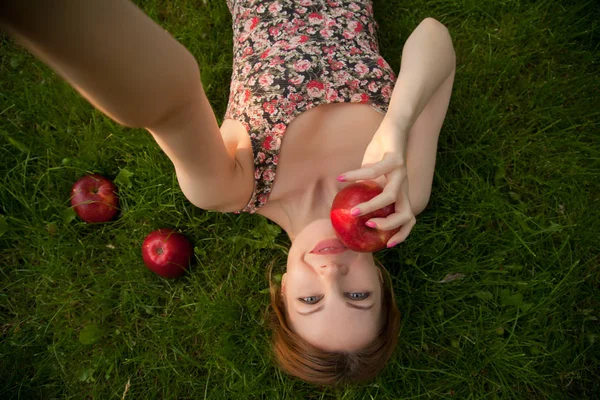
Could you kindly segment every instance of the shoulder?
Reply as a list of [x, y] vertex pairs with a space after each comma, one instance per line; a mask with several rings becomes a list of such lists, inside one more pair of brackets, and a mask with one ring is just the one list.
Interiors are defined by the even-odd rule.
[[187, 199], [197, 207], [207, 210], [223, 212], [234, 212], [243, 209], [247, 204], [252, 195], [254, 188], [254, 157], [251, 142], [249, 136], [242, 125], [232, 120], [225, 120], [220, 128], [221, 136], [227, 155], [227, 162], [211, 168], [209, 173], [199, 173], [195, 171], [176, 167], [177, 177], [181, 188]]
[[242, 166], [235, 158], [231, 169], [226, 170], [216, 171], [210, 176], [194, 176], [189, 174], [184, 170], [176, 169], [176, 174], [181, 190], [189, 201], [196, 206], [205, 210], [224, 212], [232, 212], [239, 211], [247, 205], [252, 195], [254, 188], [254, 177], [252, 172]]

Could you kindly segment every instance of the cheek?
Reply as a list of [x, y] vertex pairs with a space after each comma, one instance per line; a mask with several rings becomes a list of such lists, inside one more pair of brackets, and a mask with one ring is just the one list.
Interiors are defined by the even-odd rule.
[[286, 268], [287, 272], [291, 272], [297, 268], [299, 264], [302, 264], [302, 258], [303, 252], [296, 246], [292, 245], [289, 250], [287, 259], [286, 264]]
[[309, 281], [310, 279], [307, 273], [301, 268], [297, 268], [294, 262], [288, 269], [286, 273], [286, 286], [288, 290], [292, 289], [293, 290]]
[[318, 276], [310, 268], [298, 263], [294, 263], [291, 269], [289, 267], [286, 273], [285, 287], [286, 297], [291, 296], [297, 297], [299, 296], [309, 295], [320, 288]]
[[306, 272], [305, 269], [310, 268], [306, 263], [303, 258], [305, 253], [299, 249], [292, 247], [289, 252], [286, 263], [286, 272], [291, 275], [297, 275]]

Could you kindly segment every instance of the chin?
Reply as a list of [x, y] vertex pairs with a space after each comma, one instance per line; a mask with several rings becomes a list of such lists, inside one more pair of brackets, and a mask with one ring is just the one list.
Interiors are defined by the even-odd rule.
[[314, 220], [307, 225], [293, 238], [288, 234], [291, 241], [291, 245], [288, 254], [288, 260], [292, 254], [299, 254], [311, 251], [315, 241], [318, 241], [322, 239], [336, 238], [336, 234], [329, 218], [324, 218], [322, 219]]
[[298, 235], [298, 237], [302, 235], [310, 235], [313, 239], [320, 236], [324, 237], [328, 237], [332, 235], [336, 235], [335, 231], [329, 218], [324, 218], [315, 220], [308, 224]]
[[329, 218], [324, 218], [322, 219], [318, 219], [311, 222], [307, 225], [293, 238], [288, 232], [288, 236], [292, 242], [292, 246], [303, 243], [309, 243], [306, 241], [313, 241], [316, 239], [324, 239], [337, 237], [334, 229]]

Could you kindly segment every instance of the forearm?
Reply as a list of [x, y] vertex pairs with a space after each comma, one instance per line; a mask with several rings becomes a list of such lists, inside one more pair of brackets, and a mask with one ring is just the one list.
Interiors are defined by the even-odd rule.
[[50, 66], [73, 86], [96, 107], [121, 124], [133, 127], [151, 127], [156, 124], [202, 93], [198, 66], [192, 55], [170, 35], [128, 0], [2, 0], [0, 4], [0, 26], [5, 29], [33, 53]]
[[390, 122], [403, 128], [410, 128], [441, 84], [448, 78], [455, 68], [455, 55], [450, 36], [447, 29], [440, 23], [432, 19], [425, 19], [412, 33], [404, 45], [400, 72], [393, 91], [386, 118]]

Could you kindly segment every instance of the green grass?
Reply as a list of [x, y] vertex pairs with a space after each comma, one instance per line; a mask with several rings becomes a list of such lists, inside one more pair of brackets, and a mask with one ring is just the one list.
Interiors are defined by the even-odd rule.
[[[271, 262], [284, 266], [287, 238], [258, 216], [208, 213], [194, 207], [182, 196], [169, 161], [146, 132], [122, 128], [93, 109], [56, 75], [6, 37], [0, 37], [0, 393], [2, 399], [121, 399], [128, 384], [127, 399], [217, 399], [274, 398], [407, 399], [453, 398], [468, 399], [599, 399], [600, 331], [600, 129], [599, 6], [593, 1], [456, 0], [408, 1], [375, 0], [382, 53], [397, 72], [403, 42], [422, 18], [431, 15], [449, 26], [455, 44], [458, 63], [454, 95], [441, 136], [432, 199], [406, 243], [380, 255], [393, 276], [398, 304], [403, 315], [398, 351], [378, 379], [364, 386], [321, 390], [281, 374], [271, 363], [265, 313], [268, 303], [266, 271]], [[219, 118], [225, 113], [231, 70], [231, 20], [224, 1], [181, 0], [166, 2], [140, 1], [142, 8], [187, 46], [198, 59], [207, 93]], [[94, 227], [69, 218], [69, 190], [75, 179], [88, 172], [98, 172], [114, 178], [124, 169], [134, 174], [118, 182], [124, 211], [118, 221]], [[194, 241], [196, 264], [192, 272], [180, 280], [164, 280], [146, 270], [139, 255], [142, 239], [155, 227], [177, 227]], [[448, 273], [464, 273], [462, 279], [440, 284]]]

